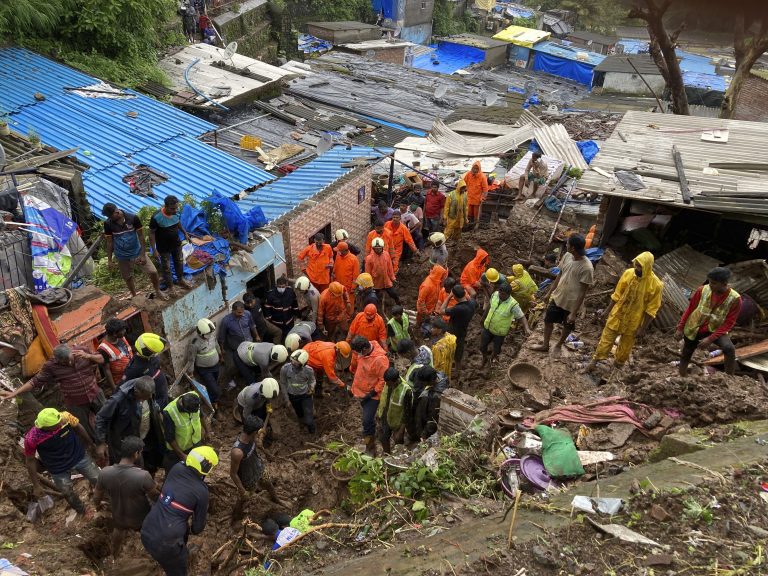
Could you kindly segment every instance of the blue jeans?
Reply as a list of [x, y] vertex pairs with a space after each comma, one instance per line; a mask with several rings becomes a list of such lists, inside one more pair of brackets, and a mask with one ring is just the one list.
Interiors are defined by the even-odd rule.
[[[71, 476], [71, 470], [59, 473], [51, 474], [53, 482], [56, 487], [62, 494], [72, 508], [81, 514], [85, 512], [85, 506], [74, 491]], [[99, 468], [90, 457], [87, 453], [82, 459], [73, 466], [73, 469], [83, 475], [89, 482], [91, 486], [95, 486], [97, 482], [99, 474]]]
[[211, 367], [196, 367], [196, 370], [201, 382], [207, 390], [211, 403], [215, 405], [220, 395], [220, 388], [218, 383], [220, 370], [220, 366], [218, 365]]
[[363, 436], [368, 436], [375, 437], [376, 433], [376, 414], [379, 404], [379, 400], [371, 398], [369, 399], [361, 399]]
[[288, 397], [291, 404], [300, 422], [306, 425], [309, 433], [314, 434], [316, 430], [313, 409], [313, 398], [312, 394], [293, 395], [289, 394]]

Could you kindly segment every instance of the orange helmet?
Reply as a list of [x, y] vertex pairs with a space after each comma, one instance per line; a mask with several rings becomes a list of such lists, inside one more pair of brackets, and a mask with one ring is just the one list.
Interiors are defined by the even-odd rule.
[[352, 351], [349, 343], [345, 341], [341, 341], [335, 344], [335, 348], [342, 356], [346, 358], [350, 356]]
[[342, 284], [337, 281], [335, 281], [330, 283], [329, 287], [330, 293], [336, 296], [340, 296], [344, 293], [344, 288]]

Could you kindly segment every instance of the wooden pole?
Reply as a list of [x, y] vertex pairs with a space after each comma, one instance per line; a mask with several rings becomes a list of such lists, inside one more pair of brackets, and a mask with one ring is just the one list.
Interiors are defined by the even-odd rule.
[[642, 81], [650, 91], [656, 100], [659, 106], [661, 113], [666, 113], [666, 112], [660, 99], [655, 92], [635, 66], [629, 57], [627, 58], [627, 62], [638, 75]]
[[673, 144], [672, 149], [672, 154], [675, 165], [680, 183], [680, 188], [682, 195], [684, 204], [691, 204], [692, 198], [685, 173], [682, 160], [681, 155], [676, 145]]

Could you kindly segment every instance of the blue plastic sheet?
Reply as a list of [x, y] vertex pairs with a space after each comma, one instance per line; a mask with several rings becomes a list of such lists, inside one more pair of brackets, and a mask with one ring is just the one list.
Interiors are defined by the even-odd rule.
[[210, 232], [207, 220], [204, 213], [201, 209], [197, 209], [185, 204], [180, 215], [180, 220], [183, 228], [189, 233], [196, 236], [201, 236], [210, 235]]
[[578, 148], [587, 164], [590, 164], [594, 157], [599, 152], [599, 148], [596, 142], [592, 140], [585, 140], [583, 141], [579, 141], [576, 143]]
[[540, 52], [536, 52], [533, 56], [534, 60], [532, 70], [543, 72], [570, 79], [588, 86], [592, 84], [593, 67], [589, 65], [572, 60], [568, 60]]
[[700, 88], [713, 91], [725, 92], [727, 87], [725, 77], [719, 76], [715, 74], [687, 71], [683, 73], [683, 82], [685, 86], [690, 87]]
[[372, 0], [372, 6], [374, 10], [377, 14], [383, 14], [385, 19], [395, 19], [395, 0]]
[[416, 68], [446, 74], [452, 74], [458, 70], [484, 61], [485, 53], [483, 50], [469, 46], [447, 42], [441, 42], [436, 45], [430, 45], [435, 51], [415, 57], [413, 63], [413, 67]]
[[265, 216], [261, 207], [255, 206], [245, 214], [249, 227], [249, 231], [258, 228], [265, 226], [269, 222]]
[[226, 225], [236, 241], [246, 245], [248, 241], [248, 234], [250, 230], [248, 218], [244, 215], [234, 201], [221, 195], [218, 192], [214, 191], [211, 197], [211, 201], [220, 209]]

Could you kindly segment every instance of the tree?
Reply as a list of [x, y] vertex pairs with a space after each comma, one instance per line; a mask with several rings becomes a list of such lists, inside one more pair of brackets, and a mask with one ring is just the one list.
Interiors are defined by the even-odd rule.
[[0, 4], [0, 38], [16, 40], [27, 37], [48, 34], [55, 30], [60, 20], [60, 16], [64, 13], [62, 2], [58, 0], [2, 0]]
[[650, 52], [663, 77], [670, 92], [673, 112], [682, 115], [689, 115], [689, 106], [684, 84], [682, 72], [676, 54], [677, 38], [685, 27], [684, 23], [680, 25], [676, 31], [669, 33], [666, 29], [663, 19], [665, 14], [675, 0], [649, 0], [637, 0], [636, 4], [630, 11], [629, 18], [638, 18], [646, 22], [650, 38]]
[[594, 31], [608, 34], [612, 34], [615, 30], [616, 26], [621, 23], [626, 19], [626, 9], [619, 0], [560, 0], [559, 7], [563, 9], [570, 10], [576, 14], [578, 18], [578, 23], [580, 27]]
[[[734, 27], [735, 72], [727, 89], [722, 103], [720, 117], [725, 118], [733, 118], [735, 111], [735, 105], [744, 82], [756, 61], [768, 50], [768, 8], [762, 7], [759, 14], [752, 10], [747, 14], [748, 8], [742, 5], [736, 15]], [[752, 25], [747, 27], [747, 16], [751, 19]]]

